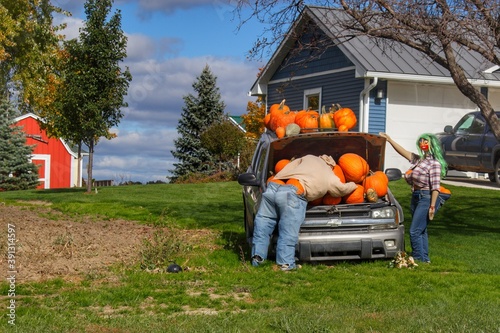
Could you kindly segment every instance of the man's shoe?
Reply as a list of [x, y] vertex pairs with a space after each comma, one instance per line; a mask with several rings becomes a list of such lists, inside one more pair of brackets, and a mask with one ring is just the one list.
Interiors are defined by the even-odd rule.
[[256, 267], [260, 265], [264, 262], [264, 259], [258, 255], [254, 255], [252, 258], [252, 266]]
[[292, 266], [289, 264], [284, 264], [279, 266], [281, 271], [289, 271], [296, 270], [301, 268], [301, 265], [296, 265]]

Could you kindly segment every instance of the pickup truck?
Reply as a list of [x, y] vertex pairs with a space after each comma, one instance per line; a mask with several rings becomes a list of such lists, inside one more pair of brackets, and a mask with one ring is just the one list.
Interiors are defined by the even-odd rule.
[[[355, 204], [322, 205], [316, 206], [308, 205], [305, 218], [300, 230], [298, 243], [296, 247], [296, 257], [301, 261], [324, 261], [385, 258], [392, 258], [400, 251], [404, 251], [404, 218], [402, 208], [389, 189], [388, 194], [372, 204], [368, 202]], [[318, 156], [324, 154], [332, 156], [336, 162], [345, 153], [355, 153], [363, 157], [368, 163], [371, 171], [383, 170], [386, 139], [377, 135], [351, 132], [309, 132], [278, 139], [273, 132], [269, 131], [263, 134], [256, 148], [251, 164], [246, 173], [239, 174], [238, 181], [243, 187], [244, 221], [247, 240], [251, 247], [253, 234], [254, 221], [263, 193], [266, 189], [266, 183], [277, 161], [310, 154]], [[400, 169], [389, 169], [385, 171], [390, 180], [401, 179]], [[270, 256], [274, 253], [277, 238], [275, 233], [270, 248]]]
[[[490, 180], [500, 185], [500, 179], [499, 175], [500, 169], [500, 143], [495, 137], [488, 124], [480, 112], [478, 111], [468, 113], [461, 118], [455, 126], [448, 125], [444, 127], [444, 132], [436, 134], [442, 144], [445, 156], [444, 156], [450, 170], [469, 172], [487, 173]], [[500, 112], [496, 112], [497, 116], [500, 117]]]

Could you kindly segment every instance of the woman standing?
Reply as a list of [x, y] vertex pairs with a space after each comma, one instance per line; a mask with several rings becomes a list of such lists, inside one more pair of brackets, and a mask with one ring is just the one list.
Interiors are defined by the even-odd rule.
[[394, 141], [385, 133], [380, 133], [402, 157], [406, 158], [411, 164], [410, 168], [405, 174], [405, 178], [408, 184], [412, 186], [411, 210], [412, 216], [412, 222], [410, 228], [410, 240], [414, 259], [430, 264], [428, 246], [427, 224], [433, 219], [439, 208], [445, 202], [439, 197], [440, 191], [440, 179], [446, 175], [447, 171], [447, 164], [444, 160], [440, 142], [435, 135], [426, 133], [419, 136], [417, 143], [418, 154], [408, 151]]

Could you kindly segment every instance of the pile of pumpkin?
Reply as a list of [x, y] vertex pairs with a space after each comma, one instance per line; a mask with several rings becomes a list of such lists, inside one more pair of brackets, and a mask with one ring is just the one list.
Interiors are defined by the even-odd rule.
[[285, 99], [279, 104], [274, 104], [270, 106], [269, 110], [264, 119], [264, 123], [266, 128], [276, 133], [278, 138], [294, 135], [304, 132], [317, 131], [319, 128], [332, 129], [336, 128], [339, 132], [346, 132], [354, 127], [357, 123], [357, 119], [353, 111], [349, 108], [342, 107], [337, 104], [332, 105], [327, 113], [325, 105], [320, 112], [311, 110], [292, 111], [285, 103]]
[[[353, 153], [344, 153], [338, 160], [336, 165], [332, 170], [342, 183], [351, 182], [356, 183], [356, 189], [351, 193], [343, 197], [333, 197], [328, 193], [324, 196], [308, 203], [313, 206], [320, 205], [334, 205], [342, 203], [350, 204], [368, 202], [376, 202], [387, 194], [389, 181], [385, 173], [378, 171], [373, 172], [369, 170], [369, 166], [365, 159], [357, 154]], [[295, 185], [298, 189], [299, 194], [303, 193], [304, 189], [297, 179], [289, 179], [285, 181], [275, 179], [272, 175], [268, 180], [282, 185], [287, 184]], [[274, 171], [274, 175], [282, 169], [292, 160], [282, 159], [275, 164]]]

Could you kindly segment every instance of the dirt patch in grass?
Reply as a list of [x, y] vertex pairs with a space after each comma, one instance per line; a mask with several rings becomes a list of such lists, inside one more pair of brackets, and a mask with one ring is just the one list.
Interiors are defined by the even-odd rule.
[[[110, 266], [121, 263], [125, 265], [134, 265], [140, 262], [144, 241], [160, 230], [169, 232], [166, 227], [161, 229], [129, 221], [115, 219], [111, 220], [97, 219], [93, 217], [78, 216], [73, 218], [56, 211], [44, 205], [34, 206], [10, 206], [0, 205], [0, 235], [4, 235], [0, 242], [0, 271], [7, 275], [10, 270], [8, 259], [8, 254], [13, 251], [7, 235], [9, 226], [13, 228], [15, 237], [15, 262], [16, 280], [21, 282], [34, 281], [40, 281], [57, 277], [67, 280], [73, 280], [83, 278], [89, 275], [94, 276], [105, 275], [109, 270]], [[175, 236], [188, 243], [192, 242], [206, 244], [206, 238], [216, 238], [215, 232], [204, 230], [190, 230]]]

